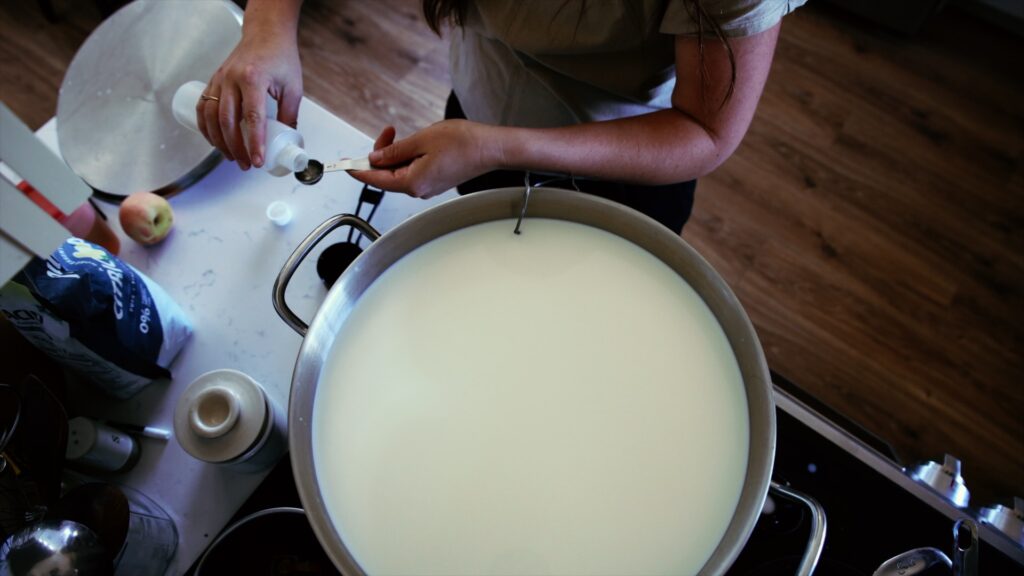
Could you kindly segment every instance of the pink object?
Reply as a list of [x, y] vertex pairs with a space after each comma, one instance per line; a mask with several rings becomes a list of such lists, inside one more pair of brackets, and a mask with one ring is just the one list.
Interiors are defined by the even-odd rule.
[[71, 214], [65, 215], [43, 195], [26, 181], [22, 181], [16, 187], [38, 206], [59, 222], [75, 236], [89, 241], [101, 246], [115, 256], [119, 253], [120, 241], [107, 224], [103, 218], [97, 218], [97, 213], [92, 204], [88, 201], [75, 210]]

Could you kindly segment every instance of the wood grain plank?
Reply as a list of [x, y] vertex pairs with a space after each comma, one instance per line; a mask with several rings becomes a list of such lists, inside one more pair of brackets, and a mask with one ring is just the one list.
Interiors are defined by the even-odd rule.
[[384, 0], [372, 3], [348, 1], [336, 2], [320, 0], [305, 3], [301, 22], [300, 53], [304, 66], [304, 83], [307, 93], [361, 131], [375, 137], [386, 125], [395, 126], [399, 136], [408, 135], [443, 117], [443, 101], [451, 89], [447, 74], [447, 46], [425, 25], [418, 3], [398, 0]]

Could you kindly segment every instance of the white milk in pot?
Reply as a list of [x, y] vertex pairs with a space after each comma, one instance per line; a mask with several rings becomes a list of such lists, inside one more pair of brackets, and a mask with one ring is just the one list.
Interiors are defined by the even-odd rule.
[[368, 289], [336, 337], [318, 387], [313, 417], [313, 458], [326, 509], [346, 546], [367, 574], [696, 574], [722, 538], [734, 512], [743, 484], [748, 455], [748, 411], [739, 367], [720, 325], [694, 290], [665, 264], [634, 244], [596, 228], [563, 221], [533, 218], [524, 222], [522, 236], [513, 236], [514, 219], [468, 227], [428, 243], [397, 262]]

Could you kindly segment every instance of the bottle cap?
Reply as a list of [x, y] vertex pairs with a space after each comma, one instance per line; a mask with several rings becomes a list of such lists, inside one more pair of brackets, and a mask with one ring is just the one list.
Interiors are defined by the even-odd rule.
[[290, 223], [293, 216], [292, 212], [288, 204], [282, 201], [274, 201], [267, 206], [266, 215], [276, 226], [284, 226]]
[[309, 158], [306, 152], [299, 146], [293, 143], [289, 143], [283, 147], [274, 160], [276, 165], [285, 167], [291, 172], [300, 172], [306, 169], [309, 162]]

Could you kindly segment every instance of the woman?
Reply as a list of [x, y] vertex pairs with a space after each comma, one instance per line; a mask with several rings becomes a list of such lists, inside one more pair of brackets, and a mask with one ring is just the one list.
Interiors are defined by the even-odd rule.
[[[398, 141], [393, 127], [383, 129], [369, 158], [375, 169], [351, 174], [371, 186], [426, 198], [462, 184], [461, 191], [523, 182], [505, 170], [572, 175], [582, 189], [631, 205], [679, 232], [690, 212], [695, 179], [714, 170], [737, 148], [750, 123], [768, 75], [782, 17], [806, 0], [424, 0], [424, 12], [435, 31], [447, 20], [457, 25], [451, 32], [453, 94], [444, 120]], [[266, 92], [279, 101], [278, 120], [295, 126], [302, 84], [296, 37], [301, 0], [249, 0], [241, 42], [210, 81], [207, 95], [218, 98], [197, 103], [200, 127], [210, 142], [243, 168], [262, 165]], [[247, 149], [240, 130], [251, 130], [249, 141], [257, 144]]]

